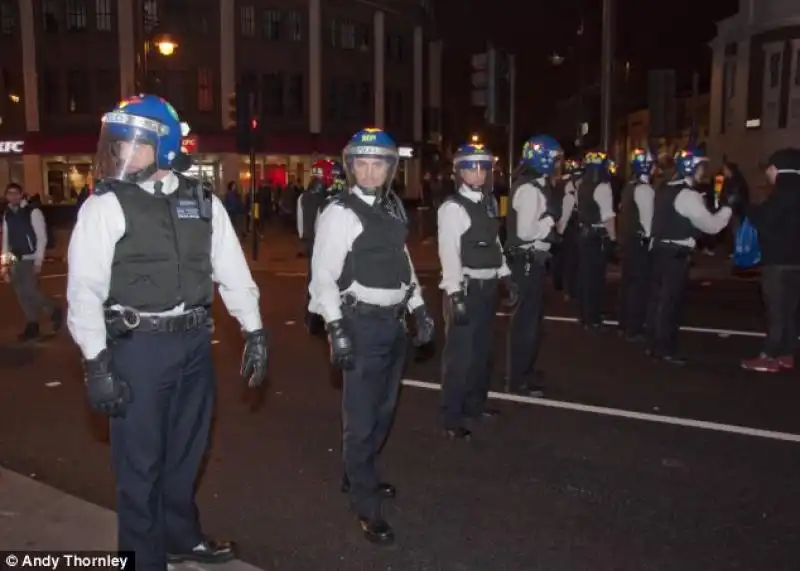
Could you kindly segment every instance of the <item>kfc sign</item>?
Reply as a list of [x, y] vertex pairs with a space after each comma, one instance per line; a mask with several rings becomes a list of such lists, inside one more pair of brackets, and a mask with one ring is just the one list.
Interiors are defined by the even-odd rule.
[[24, 141], [0, 141], [0, 154], [22, 154], [24, 147]]
[[188, 137], [183, 137], [181, 141], [181, 151], [185, 154], [191, 155], [197, 153], [198, 141], [196, 136], [190, 136]]

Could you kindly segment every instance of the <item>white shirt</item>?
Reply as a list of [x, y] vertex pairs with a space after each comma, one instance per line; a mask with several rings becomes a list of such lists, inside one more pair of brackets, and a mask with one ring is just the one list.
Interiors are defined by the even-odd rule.
[[[727, 225], [732, 215], [732, 211], [727, 205], [714, 214], [707, 209], [703, 195], [691, 188], [685, 188], [679, 192], [674, 201], [674, 207], [677, 213], [689, 219], [693, 226], [702, 232], [708, 234], [719, 234]], [[668, 242], [692, 248], [696, 246], [696, 240], [692, 238], [681, 240], [669, 240]], [[687, 182], [684, 180], [671, 181], [668, 185], [683, 185]]]
[[[73, 338], [87, 360], [96, 357], [106, 346], [106, 334], [104, 307], [108, 297], [116, 243], [124, 236], [126, 229], [124, 213], [116, 196], [111, 192], [89, 197], [79, 211], [77, 221], [70, 240], [68, 252], [67, 298], [68, 304], [67, 325]], [[214, 282], [218, 283], [220, 295], [229, 312], [246, 332], [262, 328], [259, 304], [259, 291], [253, 279], [238, 239], [226, 211], [217, 196], [212, 196], [212, 229], [211, 262]], [[161, 180], [163, 194], [172, 194], [178, 187], [178, 178], [171, 173]], [[154, 182], [140, 183], [142, 191], [154, 193]], [[163, 314], [180, 314], [186, 310], [182, 304]]]
[[574, 180], [568, 180], [565, 185], [565, 192], [562, 201], [562, 211], [560, 219], [558, 222], [557, 227], [559, 234], [563, 234], [574, 212], [574, 210], [577, 204], [577, 189]]
[[[550, 249], [551, 245], [545, 241], [555, 223], [552, 217], [548, 216], [542, 219], [541, 217], [547, 209], [546, 197], [538, 187], [531, 183], [525, 183], [519, 187], [513, 195], [512, 206], [517, 213], [517, 234], [520, 239], [527, 242], [533, 241], [532, 245], [523, 245], [522, 249], [528, 249], [532, 247], [538, 250], [546, 251]], [[536, 180], [542, 187], [546, 184], [545, 177]]]
[[[448, 294], [461, 290], [464, 277], [470, 277], [476, 279], [491, 279], [505, 276], [511, 274], [503, 254], [502, 267], [498, 269], [484, 268], [480, 269], [463, 267], [461, 257], [461, 236], [471, 227], [471, 220], [465, 208], [453, 200], [447, 200], [439, 208], [437, 213], [438, 227], [438, 250], [442, 271], [442, 280], [439, 287]], [[483, 193], [462, 186], [459, 190], [459, 194], [476, 203], [484, 199]], [[503, 250], [498, 236], [497, 240], [498, 246]], [[494, 200], [494, 197], [486, 197], [485, 200]]]
[[304, 223], [303, 218], [303, 210], [302, 206], [303, 198], [304, 194], [300, 194], [297, 201], [296, 210], [297, 214], [296, 221], [298, 234], [299, 238], [303, 238]]
[[[43, 263], [47, 244], [47, 235], [45, 219], [42, 212], [37, 206], [31, 210], [30, 219], [36, 240], [36, 247], [34, 253], [22, 256], [22, 260], [33, 260], [36, 266], [41, 267]], [[3, 215], [2, 228], [2, 253], [6, 254], [10, 253], [10, 247], [8, 235], [8, 229], [5, 217]], [[24, 207], [26, 203], [24, 200], [19, 207]], [[7, 205], [7, 209], [12, 208]]]
[[608, 182], [601, 182], [596, 187], [593, 193], [593, 198], [597, 204], [600, 212], [600, 221], [605, 224], [607, 222], [614, 219], [616, 216], [614, 209], [614, 203], [612, 187]]
[[[327, 323], [342, 319], [341, 300], [343, 294], [351, 292], [360, 302], [382, 306], [391, 306], [402, 302], [410, 283], [399, 289], [383, 289], [366, 287], [354, 281], [346, 290], [340, 290], [337, 281], [341, 275], [347, 255], [352, 249], [354, 241], [363, 231], [363, 227], [357, 215], [349, 209], [335, 202], [326, 207], [318, 218], [317, 232], [314, 243], [311, 267], [312, 278], [309, 285], [310, 302], [308, 308], [310, 312], [321, 315]], [[424, 304], [416, 274], [407, 247], [406, 252], [411, 270], [411, 281], [416, 287], [407, 306], [409, 311], [413, 311]], [[374, 204], [377, 197], [366, 195], [357, 187], [353, 187], [350, 191], [370, 206]]]
[[654, 208], [655, 191], [649, 183], [639, 182], [634, 189], [633, 194], [633, 198], [638, 210], [639, 216], [639, 221], [647, 238], [651, 237], [652, 223]]

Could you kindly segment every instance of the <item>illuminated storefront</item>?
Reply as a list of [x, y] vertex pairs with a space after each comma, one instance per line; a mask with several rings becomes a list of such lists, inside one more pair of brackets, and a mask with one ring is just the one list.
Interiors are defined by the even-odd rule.
[[24, 168], [22, 156], [24, 152], [24, 140], [4, 140], [0, 142], [0, 185], [4, 190], [11, 182], [21, 184], [24, 182]]

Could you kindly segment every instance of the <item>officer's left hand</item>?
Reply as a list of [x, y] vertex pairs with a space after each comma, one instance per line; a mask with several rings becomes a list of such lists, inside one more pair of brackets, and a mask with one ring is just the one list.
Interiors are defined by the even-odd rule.
[[517, 285], [513, 280], [510, 275], [502, 277], [502, 281], [506, 294], [506, 295], [502, 302], [505, 307], [515, 307], [519, 301], [519, 289]]
[[414, 310], [413, 313], [416, 323], [416, 335], [414, 339], [414, 345], [418, 347], [429, 344], [433, 341], [435, 328], [434, 321], [423, 304]]
[[241, 368], [241, 374], [248, 382], [248, 387], [255, 388], [262, 384], [266, 377], [268, 360], [268, 343], [267, 334], [264, 328], [246, 333]]

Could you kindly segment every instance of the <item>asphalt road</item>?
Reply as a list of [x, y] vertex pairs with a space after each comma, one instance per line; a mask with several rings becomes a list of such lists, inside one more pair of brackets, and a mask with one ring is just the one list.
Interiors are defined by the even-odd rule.
[[[264, 569], [311, 570], [491, 571], [796, 570], [800, 504], [796, 484], [800, 466], [798, 447], [800, 386], [793, 375], [761, 376], [738, 369], [738, 359], [758, 351], [760, 339], [735, 333], [684, 333], [681, 346], [694, 363], [681, 371], [651, 361], [612, 334], [585, 333], [572, 323], [549, 321], [540, 365], [546, 374], [546, 403], [496, 402], [504, 416], [475, 427], [476, 440], [469, 445], [444, 441], [437, 430], [437, 391], [406, 386], [392, 435], [382, 457], [384, 476], [399, 487], [398, 498], [388, 511], [399, 537], [395, 547], [380, 549], [365, 543], [339, 492], [339, 393], [327, 364], [326, 346], [306, 336], [299, 317], [305, 279], [259, 271], [265, 317], [273, 338], [271, 384], [262, 394], [245, 391], [237, 375], [242, 342], [236, 325], [219, 306], [216, 352], [220, 394], [213, 443], [198, 496], [207, 532], [239, 541], [242, 559]], [[77, 351], [66, 335], [26, 348], [13, 341], [22, 324], [8, 286], [0, 286], [0, 388], [0, 458], [6, 467], [101, 505], [114, 507], [104, 422], [86, 411]], [[755, 283], [728, 281], [692, 285], [686, 324], [750, 332], [762, 330]], [[410, 362], [407, 379], [436, 382], [438, 362], [421, 364]], [[503, 383], [502, 348], [506, 316], [497, 316], [496, 385]], [[780, 441], [769, 434], [731, 435], [728, 425], [786, 433]], [[570, 307], [551, 294], [547, 315], [569, 318]], [[436, 282], [424, 277], [425, 297], [438, 310]], [[547, 402], [598, 406], [589, 412], [548, 407]], [[51, 293], [63, 294], [64, 279], [58, 276], [44, 281]], [[699, 427], [680, 426], [681, 418], [716, 423]], [[646, 420], [620, 417], [637, 413], [657, 415]]]

